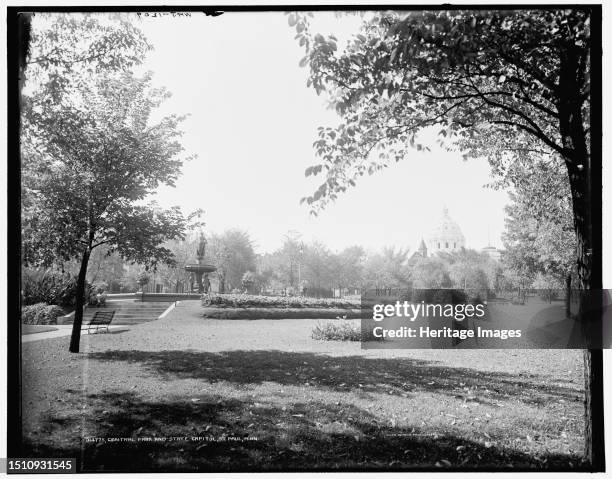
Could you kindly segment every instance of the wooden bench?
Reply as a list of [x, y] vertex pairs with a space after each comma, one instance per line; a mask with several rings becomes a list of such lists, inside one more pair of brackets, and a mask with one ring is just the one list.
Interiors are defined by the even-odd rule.
[[109, 326], [114, 316], [115, 312], [114, 310], [112, 311], [97, 311], [92, 318], [88, 323], [83, 325], [84, 327], [86, 326], [89, 335], [94, 327], [95, 329], [94, 333], [97, 333], [101, 328], [105, 328], [107, 333], [109, 330]]

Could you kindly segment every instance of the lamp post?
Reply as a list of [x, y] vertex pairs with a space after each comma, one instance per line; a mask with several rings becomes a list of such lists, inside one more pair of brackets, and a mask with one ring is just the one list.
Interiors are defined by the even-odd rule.
[[304, 251], [304, 246], [303, 242], [301, 242], [299, 247], [298, 256], [298, 292], [301, 297], [302, 292], [301, 283], [301, 264]]

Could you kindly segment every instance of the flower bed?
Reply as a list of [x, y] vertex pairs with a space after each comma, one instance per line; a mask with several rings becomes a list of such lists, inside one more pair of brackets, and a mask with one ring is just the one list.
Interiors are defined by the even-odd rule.
[[339, 341], [361, 341], [361, 330], [359, 326], [351, 322], [343, 321], [337, 322], [329, 322], [324, 324], [318, 323], [313, 329], [311, 335], [312, 339], [330, 341], [336, 340]]
[[356, 319], [360, 318], [361, 313], [360, 309], [321, 308], [323, 307], [311, 308], [263, 308], [253, 307], [243, 308], [221, 307], [204, 307], [202, 310], [202, 317], [210, 319], [247, 319], [251, 320], [264, 319], [334, 319], [339, 318]]
[[265, 296], [242, 294], [204, 294], [201, 299], [202, 305], [208, 308], [297, 308], [356, 309], [360, 308], [360, 302], [356, 300], [351, 300], [331, 298], [313, 298], [298, 296]]

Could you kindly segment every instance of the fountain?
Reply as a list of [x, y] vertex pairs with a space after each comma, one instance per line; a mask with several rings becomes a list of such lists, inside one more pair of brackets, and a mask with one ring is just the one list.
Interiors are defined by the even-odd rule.
[[[208, 274], [217, 270], [216, 266], [204, 263], [206, 244], [207, 243], [203, 232], [200, 232], [198, 249], [196, 250], [197, 264], [190, 264], [185, 266], [185, 270], [194, 274], [198, 289], [198, 293], [208, 293], [210, 286], [210, 282], [208, 279]], [[202, 280], [204, 275], [204, 283]], [[191, 284], [193, 284], [192, 280]], [[193, 289], [192, 285], [191, 289]]]

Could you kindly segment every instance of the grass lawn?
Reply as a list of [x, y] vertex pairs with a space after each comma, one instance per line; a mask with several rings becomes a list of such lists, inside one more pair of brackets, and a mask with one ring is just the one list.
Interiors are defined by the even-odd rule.
[[78, 457], [83, 471], [106, 470], [245, 470], [390, 469], [450, 467], [481, 468], [504, 467], [545, 469], [580, 468], [583, 427], [583, 395], [582, 352], [573, 350], [472, 350], [448, 351], [426, 350], [360, 350], [360, 343], [315, 341], [309, 335], [317, 320], [219, 320], [202, 318], [199, 301], [184, 302], [163, 319], [134, 326], [128, 331], [82, 337], [80, 354], [68, 354], [69, 337], [37, 341], [23, 345], [23, 427], [28, 450], [33, 457]]

